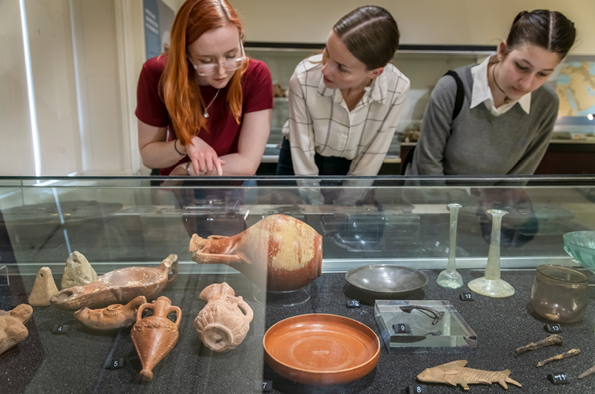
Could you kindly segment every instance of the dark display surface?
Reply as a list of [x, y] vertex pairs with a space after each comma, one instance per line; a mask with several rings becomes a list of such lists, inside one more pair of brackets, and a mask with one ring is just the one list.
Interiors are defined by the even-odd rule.
[[[189, 392], [212, 393], [253, 393], [256, 387], [262, 387], [262, 380], [272, 381], [274, 393], [397, 393], [416, 383], [416, 376], [425, 369], [460, 359], [468, 360], [467, 367], [491, 371], [511, 370], [510, 377], [523, 385], [522, 389], [512, 386], [507, 391], [497, 385], [472, 385], [469, 392], [478, 393], [498, 392], [555, 393], [562, 391], [548, 380], [548, 375], [564, 371], [570, 382], [562, 388], [570, 392], [595, 392], [595, 375], [579, 380], [577, 376], [593, 365], [595, 312], [590, 304], [581, 323], [562, 325], [564, 345], [549, 347], [517, 356], [514, 349], [549, 336], [544, 328], [545, 322], [532, 317], [529, 305], [530, 293], [535, 271], [502, 271], [502, 278], [515, 287], [516, 293], [512, 298], [494, 299], [474, 294], [474, 302], [464, 302], [458, 296], [469, 289], [449, 290], [440, 288], [434, 283], [440, 270], [425, 271], [429, 278], [428, 286], [405, 298], [409, 300], [450, 300], [479, 337], [476, 351], [464, 354], [389, 354], [382, 342], [380, 361], [376, 368], [364, 378], [344, 385], [324, 387], [305, 386], [280, 377], [263, 362], [262, 338], [266, 329], [282, 319], [305, 313], [329, 313], [345, 316], [364, 323], [379, 335], [379, 330], [374, 318], [374, 304], [345, 281], [344, 274], [324, 274], [311, 285], [312, 298], [304, 304], [290, 307], [265, 307], [252, 300], [252, 284], [241, 275], [181, 275], [163, 291], [183, 312], [178, 344], [154, 370], [154, 380], [142, 384], [139, 377], [140, 364], [130, 337], [130, 328], [111, 334], [100, 334], [92, 332], [75, 319], [72, 312], [58, 310], [53, 307], [34, 307], [33, 317], [27, 325], [30, 337], [0, 356], [0, 393], [38, 392], [51, 393]], [[205, 348], [197, 337], [192, 322], [205, 303], [198, 300], [198, 294], [206, 285], [227, 281], [241, 297], [253, 308], [255, 316], [246, 339], [238, 348], [223, 354], [214, 353]], [[26, 301], [34, 281], [34, 276], [11, 276], [10, 287], [0, 287], [0, 309], [6, 310]], [[578, 347], [582, 352], [578, 356], [536, 368], [537, 362]], [[461, 388], [428, 384], [428, 393], [450, 393], [463, 392]], [[482, 271], [460, 270], [465, 283], [483, 275]], [[55, 325], [70, 325], [67, 333], [58, 335], [51, 332]], [[106, 369], [111, 361], [124, 359], [124, 367], [117, 369]], [[350, 299], [362, 300], [361, 308], [347, 308], [346, 302]], [[60, 283], [61, 275], [54, 273], [55, 282]], [[590, 289], [589, 304], [595, 295]]]

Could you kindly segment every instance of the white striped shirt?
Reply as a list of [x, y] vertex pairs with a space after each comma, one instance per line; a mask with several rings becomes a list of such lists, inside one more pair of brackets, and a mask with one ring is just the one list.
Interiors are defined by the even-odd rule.
[[295, 175], [318, 175], [318, 169], [313, 158], [316, 152], [325, 157], [331, 156], [342, 157], [352, 161], [348, 175], [363, 176], [373, 176], [377, 175], [392, 141], [403, 106], [410, 88], [410, 80], [391, 63], [385, 66], [382, 74], [373, 80], [371, 86], [365, 88], [366, 92], [354, 109], [350, 113], [339, 89], [329, 89], [324, 85], [322, 73], [322, 54], [304, 60], [296, 68], [289, 84], [289, 96], [288, 119], [283, 128], [283, 134], [291, 141], [291, 151]]

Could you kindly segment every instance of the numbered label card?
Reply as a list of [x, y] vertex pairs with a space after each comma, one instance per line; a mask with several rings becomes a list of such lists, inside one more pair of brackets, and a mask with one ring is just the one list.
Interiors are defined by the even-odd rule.
[[474, 301], [472, 293], [464, 293], [460, 294], [460, 299], [463, 301]]
[[69, 325], [54, 325], [51, 331], [54, 334], [66, 334], [69, 330]]
[[552, 333], [561, 333], [562, 331], [562, 329], [560, 325], [558, 324], [546, 324], [544, 327], [547, 332]]
[[569, 384], [568, 374], [564, 373], [555, 373], [553, 374], [549, 374], [548, 376], [548, 380], [549, 380], [555, 385], [565, 384]]
[[113, 370], [123, 368], [124, 364], [124, 358], [116, 358], [118, 359], [113, 359], [109, 360], [106, 366], [107, 369], [109, 369]]
[[408, 387], [408, 391], [407, 389], [408, 394], [426, 394], [427, 392], [427, 386], [423, 385], [415, 384], [417, 385], [412, 385]]
[[353, 299], [351, 300], [347, 300], [347, 307], [350, 308], [359, 308], [360, 306], [360, 301], [358, 300]]
[[261, 381], [256, 381], [254, 391], [257, 392], [272, 392], [273, 388], [273, 382], [269, 380], [265, 380]]

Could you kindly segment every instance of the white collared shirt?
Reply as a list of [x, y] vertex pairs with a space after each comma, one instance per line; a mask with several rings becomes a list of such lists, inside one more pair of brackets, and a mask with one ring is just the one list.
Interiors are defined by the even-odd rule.
[[288, 119], [283, 128], [283, 134], [290, 140], [293, 165], [295, 175], [318, 175], [318, 170], [314, 158], [316, 152], [325, 157], [333, 156], [345, 158], [352, 161], [348, 175], [364, 176], [368, 175], [373, 176], [377, 175], [394, 136], [399, 118], [410, 87], [410, 80], [392, 64], [387, 64], [382, 74], [373, 80], [371, 86], [365, 88], [366, 93], [353, 110], [349, 111], [339, 89], [330, 89], [324, 85], [322, 73], [322, 54], [304, 60], [297, 66], [289, 84], [289, 94]]
[[470, 108], [473, 108], [484, 102], [487, 109], [488, 108], [493, 116], [499, 116], [505, 113], [513, 107], [517, 103], [519, 103], [522, 109], [528, 114], [530, 113], [531, 93], [526, 94], [518, 100], [509, 102], [508, 104], [504, 104], [497, 109], [494, 105], [494, 101], [493, 96], [488, 84], [488, 63], [495, 62], [496, 55], [492, 55], [484, 60], [481, 64], [474, 66], [471, 70], [473, 81], [473, 87]]

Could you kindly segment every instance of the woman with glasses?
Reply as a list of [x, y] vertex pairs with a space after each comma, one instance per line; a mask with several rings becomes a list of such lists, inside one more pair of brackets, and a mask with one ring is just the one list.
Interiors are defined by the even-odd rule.
[[270, 131], [273, 100], [271, 73], [263, 62], [249, 58], [245, 55], [242, 43], [243, 28], [235, 11], [226, 0], [187, 0], [177, 13], [172, 29], [170, 49], [165, 53], [149, 60], [144, 64], [138, 83], [136, 115], [138, 119], [139, 146], [143, 164], [150, 168], [160, 168], [160, 175], [254, 175], [260, 163]]
[[364, 6], [356, 9], [343, 17], [335, 24], [326, 41], [324, 52], [304, 60], [297, 66], [289, 84], [289, 119], [283, 128], [284, 138], [277, 168], [277, 175], [377, 175], [391, 143], [410, 85], [409, 79], [390, 63], [398, 47], [400, 35], [397, 24], [389, 12], [378, 6]]

